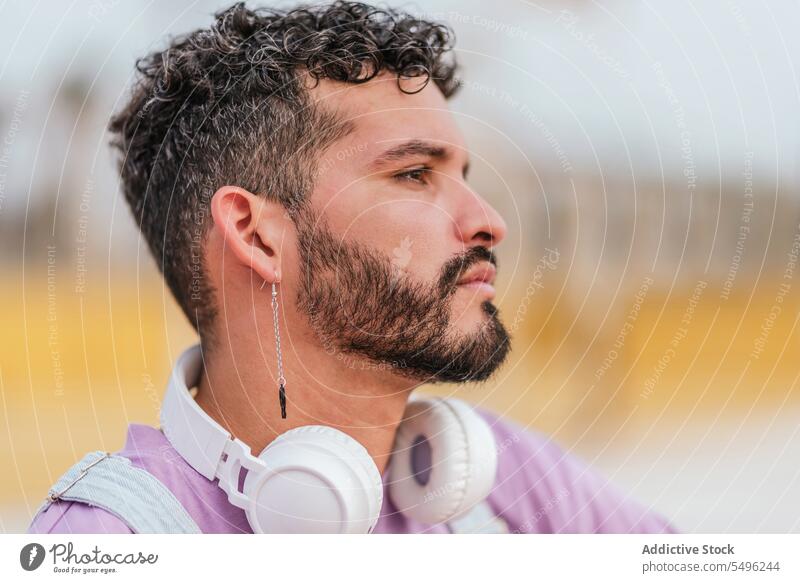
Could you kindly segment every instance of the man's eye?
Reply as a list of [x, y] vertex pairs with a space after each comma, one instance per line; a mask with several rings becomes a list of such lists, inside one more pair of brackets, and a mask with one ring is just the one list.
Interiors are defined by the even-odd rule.
[[394, 178], [401, 181], [409, 181], [421, 184], [425, 184], [431, 169], [427, 167], [422, 167], [405, 171], [394, 175]]

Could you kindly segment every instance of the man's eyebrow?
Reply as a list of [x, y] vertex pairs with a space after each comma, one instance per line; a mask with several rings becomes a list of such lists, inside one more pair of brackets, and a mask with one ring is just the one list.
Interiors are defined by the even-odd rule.
[[420, 155], [428, 156], [434, 158], [443, 159], [448, 157], [448, 153], [446, 148], [421, 140], [410, 140], [388, 149], [375, 158], [370, 164], [374, 167], [379, 167], [391, 162], [397, 161], [411, 156]]
[[[436, 159], [444, 160], [451, 157], [451, 153], [448, 148], [423, 140], [416, 139], [404, 142], [385, 151], [372, 160], [370, 164], [373, 170], [394, 162], [399, 161], [412, 156], [425, 156]], [[463, 169], [465, 177], [469, 167], [469, 162], [466, 162]]]

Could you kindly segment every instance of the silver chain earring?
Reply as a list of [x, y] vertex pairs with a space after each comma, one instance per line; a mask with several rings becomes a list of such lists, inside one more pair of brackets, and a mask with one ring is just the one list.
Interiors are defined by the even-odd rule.
[[[284, 376], [279, 325], [278, 304], [276, 284], [272, 282], [272, 294], [271, 305], [273, 313], [273, 323], [276, 346], [276, 350], [278, 371], [279, 395], [279, 401], [281, 413], [281, 418], [286, 419], [286, 399], [285, 390], [286, 380]], [[261, 287], [262, 289], [267, 280], [265, 280]]]

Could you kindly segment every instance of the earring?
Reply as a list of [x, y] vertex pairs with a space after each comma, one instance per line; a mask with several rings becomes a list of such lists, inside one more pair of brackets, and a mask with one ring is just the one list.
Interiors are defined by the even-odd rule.
[[272, 296], [271, 303], [273, 314], [273, 319], [276, 349], [278, 372], [279, 394], [279, 401], [281, 413], [281, 418], [286, 419], [286, 402], [285, 389], [286, 381], [283, 370], [278, 314], [278, 304], [276, 284], [272, 282]]

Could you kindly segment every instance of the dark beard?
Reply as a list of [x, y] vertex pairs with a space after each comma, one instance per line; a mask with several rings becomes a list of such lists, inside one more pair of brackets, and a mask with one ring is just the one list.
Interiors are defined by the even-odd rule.
[[436, 283], [427, 284], [411, 280], [406, 274], [397, 272], [387, 257], [361, 244], [339, 241], [323, 222], [316, 222], [309, 215], [302, 213], [296, 216], [301, 267], [301, 280], [296, 303], [309, 317], [311, 325], [326, 347], [361, 356], [392, 369], [394, 373], [425, 382], [460, 382], [486, 380], [505, 359], [510, 347], [509, 335], [499, 318], [498, 309], [489, 301], [483, 302], [482, 308], [487, 317], [476, 332], [466, 335], [450, 329], [450, 299], [457, 289], [456, 282], [467, 269], [476, 263], [486, 261], [496, 264], [494, 254], [485, 247], [477, 246], [446, 262]]

